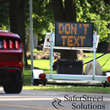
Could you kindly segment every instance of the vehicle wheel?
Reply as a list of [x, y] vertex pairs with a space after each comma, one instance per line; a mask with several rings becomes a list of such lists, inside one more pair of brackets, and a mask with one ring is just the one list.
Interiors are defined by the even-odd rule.
[[13, 82], [11, 81], [7, 83], [3, 86], [5, 93], [20, 93], [22, 89], [23, 83], [23, 81], [18, 83], [14, 81]]
[[47, 79], [46, 79], [42, 81], [42, 85], [45, 86], [46, 86]]
[[33, 79], [33, 85], [37, 85], [38, 87], [39, 83], [39, 79]]
[[110, 87], [110, 82], [106, 82], [106, 86], [109, 87]]

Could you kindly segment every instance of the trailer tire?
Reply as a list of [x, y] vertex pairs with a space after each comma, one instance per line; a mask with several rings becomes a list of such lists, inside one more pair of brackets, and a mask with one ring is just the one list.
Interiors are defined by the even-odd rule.
[[39, 86], [39, 79], [33, 79], [33, 85], [35, 85]]
[[45, 79], [43, 82], [42, 80], [42, 85], [45, 86], [46, 86], [46, 82], [47, 82]]

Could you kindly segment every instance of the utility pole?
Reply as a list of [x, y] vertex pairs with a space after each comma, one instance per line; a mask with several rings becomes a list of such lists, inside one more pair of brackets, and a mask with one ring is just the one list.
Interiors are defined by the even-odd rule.
[[30, 8], [29, 6], [30, 10], [30, 32], [31, 44], [31, 77], [32, 79], [33, 66], [33, 24], [32, 11], [32, 0], [30, 0]]

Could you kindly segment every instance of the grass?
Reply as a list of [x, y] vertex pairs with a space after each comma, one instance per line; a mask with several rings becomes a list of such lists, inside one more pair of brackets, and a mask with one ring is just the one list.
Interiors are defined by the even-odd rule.
[[29, 68], [25, 68], [24, 73], [24, 85], [31, 85], [31, 69]]
[[[26, 88], [30, 89], [41, 90], [58, 91], [77, 92], [92, 93], [109, 93], [110, 95], [110, 87], [103, 88], [101, 87], [78, 87], [70, 86], [72, 87], [64, 86], [45, 86], [47, 87], [40, 86], [36, 87], [38, 86], [31, 86], [31, 69], [29, 68], [25, 68], [24, 73], [24, 87], [22, 88], [28, 89]], [[44, 73], [50, 73], [50, 67], [49, 60], [34, 60], [34, 67], [36, 67], [44, 70]], [[106, 55], [98, 59], [98, 62], [100, 63], [101, 67], [110, 56], [110, 54], [106, 54]], [[85, 53], [88, 57], [80, 59], [78, 60], [84, 60], [84, 63], [89, 61], [93, 59], [93, 54], [91, 53]], [[103, 72], [110, 71], [110, 58], [109, 60], [102, 68], [102, 70]], [[97, 53], [96, 56], [97, 57], [101, 55], [102, 55], [102, 53], [98, 54], [100, 53]], [[83, 71], [85, 74], [85, 66], [87, 65], [84, 65], [83, 67]], [[28, 64], [31, 65], [31, 60], [28, 60]], [[53, 71], [54, 74], [56, 74], [56, 71]], [[55, 61], [54, 59], [53, 63]]]
[[[102, 57], [96, 60], [100, 63], [101, 66], [103, 66], [102, 68], [102, 70], [103, 72], [110, 71], [110, 54], [107, 54]], [[82, 60], [84, 60], [84, 63], [93, 59], [93, 54], [91, 53], [86, 53], [87, 57], [88, 55], [89, 57], [81, 59]], [[98, 57], [104, 53], [98, 53], [97, 52], [96, 57]], [[109, 60], [104, 66], [103, 65], [108, 59], [109, 57]], [[85, 72], [85, 66], [87, 65], [84, 65], [84, 74]]]
[[81, 87], [67, 86], [45, 86], [47, 87], [43, 86], [26, 86], [22, 87], [25, 89], [37, 90], [50, 91], [58, 91], [71, 92], [84, 93], [95, 93], [106, 94], [110, 94], [110, 87], [102, 88], [104, 87]]
[[[44, 70], [44, 73], [50, 73], [50, 65], [49, 60], [34, 60], [34, 67], [36, 67]], [[104, 61], [108, 61], [107, 60], [110, 56], [110, 54], [106, 54], [106, 55], [98, 59], [97, 59], [101, 66], [106, 62]], [[89, 61], [93, 59], [93, 53], [84, 53], [89, 57], [78, 59], [80, 60], [84, 60], [84, 63]], [[103, 72], [108, 71], [110, 71], [110, 58], [109, 61], [103, 66], [102, 70]], [[97, 53], [96, 56], [97, 57], [103, 54], [104, 53]], [[83, 67], [83, 71], [85, 74], [85, 66], [87, 65], [84, 65]], [[28, 64], [30, 65], [31, 64], [31, 60], [28, 60]], [[56, 73], [56, 71], [53, 71], [53, 73]], [[54, 59], [53, 62], [55, 61]]]

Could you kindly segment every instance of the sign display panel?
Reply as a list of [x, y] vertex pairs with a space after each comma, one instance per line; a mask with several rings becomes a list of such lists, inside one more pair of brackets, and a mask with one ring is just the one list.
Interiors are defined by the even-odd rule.
[[56, 22], [55, 25], [55, 46], [71, 47], [93, 47], [93, 23], [78, 23], [80, 22], [76, 23], [78, 22], [75, 23], [71, 22], [73, 23], [67, 22]]

